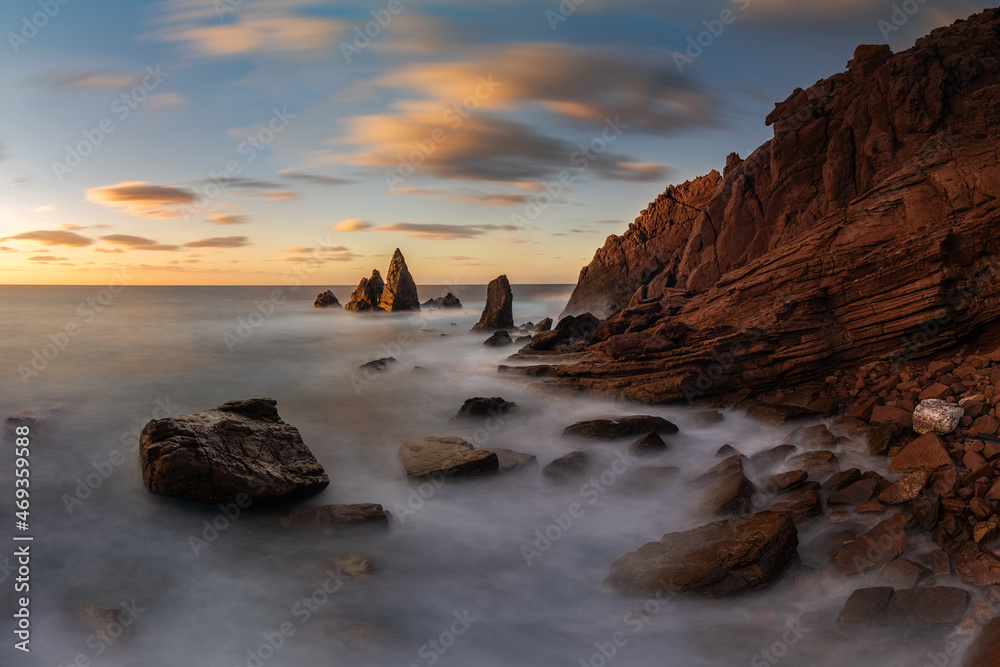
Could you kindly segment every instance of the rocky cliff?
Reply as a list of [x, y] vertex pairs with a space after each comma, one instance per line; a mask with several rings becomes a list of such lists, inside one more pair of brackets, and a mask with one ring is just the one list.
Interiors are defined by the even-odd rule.
[[1000, 172], [997, 141], [1000, 131], [1000, 10], [991, 9], [920, 38], [913, 48], [893, 55], [886, 46], [860, 46], [845, 71], [794, 93], [766, 118], [775, 136], [745, 159], [730, 154], [724, 170], [666, 190], [620, 237], [611, 236], [582, 273], [566, 312], [614, 313], [593, 333], [588, 359], [579, 364], [537, 366], [526, 371], [556, 382], [651, 402], [663, 402], [740, 390], [765, 390], [779, 383], [812, 378], [829, 370], [873, 358], [908, 359], [952, 347], [978, 334], [1000, 314]]

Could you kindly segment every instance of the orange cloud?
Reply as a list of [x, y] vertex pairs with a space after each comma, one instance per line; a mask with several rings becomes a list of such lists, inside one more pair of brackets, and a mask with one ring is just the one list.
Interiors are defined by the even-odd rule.
[[165, 218], [178, 217], [183, 214], [179, 207], [192, 204], [196, 196], [194, 192], [180, 187], [156, 185], [144, 181], [126, 182], [91, 189], [86, 192], [87, 201], [115, 208], [122, 208], [126, 214], [138, 217]]
[[176, 251], [180, 247], [176, 245], [170, 245], [160, 244], [154, 240], [142, 237], [119, 234], [103, 235], [99, 238], [107, 243], [132, 249], [143, 250], [166, 251]]
[[34, 241], [47, 246], [84, 247], [94, 244], [93, 240], [71, 231], [61, 230], [37, 230], [6, 237], [0, 240], [15, 240]]
[[250, 244], [248, 238], [244, 236], [228, 236], [226, 237], [216, 237], [195, 239], [184, 244], [184, 247], [193, 248], [236, 248], [245, 246]]
[[215, 224], [222, 225], [244, 224], [251, 222], [248, 216], [237, 214], [219, 214], [208, 218], [208, 222]]
[[398, 222], [377, 227], [378, 231], [391, 231], [403, 233], [408, 236], [416, 238], [423, 238], [431, 240], [451, 240], [476, 237], [493, 230], [515, 230], [516, 226], [508, 224], [502, 225], [471, 225], [465, 226], [429, 223], [416, 223]]
[[352, 218], [339, 221], [333, 227], [333, 231], [342, 232], [351, 232], [364, 230], [373, 227], [372, 223], [358, 218]]

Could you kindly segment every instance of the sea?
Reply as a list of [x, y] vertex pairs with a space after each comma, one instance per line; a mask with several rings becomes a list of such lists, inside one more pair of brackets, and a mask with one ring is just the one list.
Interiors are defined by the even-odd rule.
[[[0, 460], [0, 665], [175, 667], [368, 666], [543, 667], [801, 665], [912, 665], [958, 663], [938, 636], [927, 646], [865, 633], [836, 631], [833, 621], [851, 591], [877, 582], [871, 576], [839, 581], [812, 545], [829, 537], [821, 526], [800, 533], [802, 564], [767, 591], [723, 600], [617, 594], [603, 583], [617, 557], [666, 534], [707, 523], [694, 507], [692, 480], [717, 462], [716, 451], [726, 443], [749, 455], [779, 444], [792, 427], [765, 427], [726, 407], [723, 421], [699, 427], [692, 406], [642, 406], [550, 387], [497, 369], [516, 348], [483, 346], [487, 333], [469, 333], [485, 305], [486, 287], [420, 286], [421, 301], [455, 291], [464, 308], [413, 313], [360, 313], [312, 307], [314, 296], [330, 287], [108, 286], [0, 286], [0, 419], [28, 411], [46, 420], [30, 432], [28, 461], [17, 463], [16, 433], [4, 432]], [[272, 397], [283, 420], [295, 426], [332, 479], [328, 489], [305, 504], [379, 503], [392, 515], [389, 529], [325, 533], [281, 527], [282, 512], [191, 504], [148, 493], [141, 481], [138, 434], [150, 419], [209, 410], [229, 400]], [[462, 437], [482, 448], [501, 447], [535, 455], [538, 464], [505, 474], [435, 483], [407, 480], [398, 449], [408, 439], [431, 435]], [[639, 459], [623, 455], [629, 442], [583, 443], [562, 437], [563, 428], [579, 420], [632, 414], [661, 415], [680, 426], [664, 453]], [[515, 323], [558, 317], [573, 290], [571, 285], [513, 285]], [[583, 447], [594, 460], [589, 477], [557, 484], [541, 472], [546, 463]], [[454, 420], [465, 399], [502, 396], [519, 408], [500, 419]], [[649, 488], [629, 481], [640, 467], [678, 467], [677, 481]], [[17, 517], [14, 470], [30, 469], [29, 514]], [[375, 566], [369, 574], [345, 574], [337, 563], [354, 554]], [[860, 443], [841, 452], [841, 466], [871, 466]], [[360, 365], [387, 356], [399, 362], [384, 373], [363, 373]], [[110, 631], [87, 605], [116, 610]], [[31, 556], [25, 572], [15, 553], [27, 545]], [[27, 625], [30, 653], [16, 648]], [[337, 285], [333, 290], [344, 303], [353, 288]]]

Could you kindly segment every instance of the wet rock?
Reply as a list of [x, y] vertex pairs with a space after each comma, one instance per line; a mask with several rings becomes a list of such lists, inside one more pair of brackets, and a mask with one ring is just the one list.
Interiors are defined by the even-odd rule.
[[827, 450], [836, 446], [836, 438], [824, 424], [799, 427], [794, 430], [784, 439], [783, 444], [790, 444], [804, 450]]
[[747, 410], [746, 417], [778, 427], [788, 421], [816, 417], [817, 413], [810, 409], [798, 406], [779, 404], [771, 404], [759, 402], [750, 402], [746, 404]]
[[611, 439], [630, 437], [652, 432], [666, 434], [671, 434], [679, 432], [677, 426], [667, 420], [660, 417], [640, 415], [577, 422], [565, 428], [563, 432], [563, 436], [571, 436], [592, 438]]
[[512, 345], [514, 342], [508, 332], [504, 330], [498, 330], [483, 343], [484, 346], [492, 347], [496, 347]]
[[920, 436], [905, 446], [897, 455], [892, 458], [892, 471], [899, 473], [922, 471], [932, 472], [951, 465], [951, 459], [941, 439], [936, 434], [928, 433]]
[[391, 312], [420, 310], [420, 304], [415, 283], [408, 269], [401, 251], [397, 247], [390, 262], [385, 284], [382, 290], [378, 306], [380, 310]]
[[517, 405], [513, 402], [507, 401], [500, 397], [474, 397], [466, 400], [458, 412], [457, 417], [462, 418], [482, 418], [505, 414], [513, 412], [517, 410]]
[[786, 512], [790, 515], [797, 527], [801, 528], [812, 523], [814, 519], [822, 515], [822, 506], [819, 493], [819, 483], [811, 482], [795, 490], [778, 495], [767, 505], [766, 510]]
[[826, 503], [831, 506], [842, 505], [852, 505], [859, 506], [871, 500], [874, 494], [877, 484], [876, 480], [870, 479], [862, 479], [845, 488], [831, 493]]
[[929, 399], [920, 401], [913, 413], [913, 430], [919, 434], [932, 433], [943, 435], [953, 432], [957, 428], [964, 413], [964, 409], [952, 403], [935, 399]]
[[886, 456], [891, 448], [901, 444], [901, 440], [906, 436], [907, 430], [894, 423], [883, 423], [875, 427], [870, 434], [868, 438], [868, 450], [870, 455], [877, 456]]
[[380, 372], [388, 369], [398, 363], [394, 357], [386, 357], [367, 362], [359, 367], [359, 369]]
[[881, 568], [878, 575], [881, 581], [896, 588], [914, 588], [925, 579], [931, 575], [931, 571], [927, 568], [910, 560], [903, 558], [897, 558]]
[[196, 414], [151, 420], [140, 433], [140, 457], [144, 484], [149, 492], [179, 499], [215, 504], [239, 502], [241, 507], [304, 499], [320, 492], [329, 485], [329, 477], [303, 442], [297, 429], [280, 420], [274, 399], [261, 398], [241, 401], [230, 401], [215, 409]]
[[459, 438], [430, 436], [407, 441], [400, 449], [400, 457], [409, 477], [424, 477], [432, 475], [455, 476], [474, 476], [499, 472], [499, 463], [497, 455], [491, 451], [477, 449], [471, 444]]
[[837, 456], [831, 452], [826, 450], [818, 450], [797, 455], [790, 458], [786, 461], [786, 465], [796, 469], [802, 469], [807, 471], [811, 477], [817, 480], [824, 480], [839, 471], [839, 460]]
[[337, 504], [314, 507], [299, 507], [281, 519], [280, 524], [285, 528], [295, 528], [317, 530], [325, 534], [340, 532], [348, 528], [369, 527], [388, 527], [388, 516], [381, 505], [365, 503], [363, 504]]
[[589, 464], [589, 458], [586, 453], [578, 451], [573, 451], [553, 461], [544, 467], [543, 473], [549, 477], [557, 481], [565, 481], [583, 474], [586, 470]]
[[930, 477], [930, 473], [926, 471], [917, 471], [904, 477], [880, 494], [878, 498], [880, 502], [888, 505], [904, 503], [914, 499], [920, 494]]
[[629, 452], [635, 455], [644, 455], [660, 453], [667, 450], [667, 445], [657, 433], [652, 432], [634, 442], [629, 447]]
[[314, 307], [331, 307], [340, 308], [341, 306], [336, 296], [330, 289], [317, 296], [314, 302]]
[[512, 309], [513, 297], [509, 281], [504, 274], [489, 283], [487, 291], [487, 302], [480, 320], [473, 328], [473, 332], [498, 330], [499, 329], [514, 329]]
[[437, 309], [458, 309], [463, 307], [460, 301], [455, 295], [449, 292], [444, 296], [431, 299], [421, 304], [421, 308], [434, 310]]
[[843, 626], [873, 626], [874, 619], [880, 615], [887, 605], [894, 592], [893, 587], [874, 587], [860, 589], [853, 592], [845, 603], [837, 619], [837, 624]]
[[730, 445], [729, 444], [725, 444], [719, 448], [715, 454], [716, 458], [724, 459], [736, 455], [741, 455], [740, 452]]
[[348, 302], [344, 307], [348, 310], [365, 311], [378, 310], [385, 284], [378, 270], [373, 270], [371, 277], [362, 279]]
[[743, 458], [739, 456], [732, 456], [716, 465], [694, 480], [694, 485], [698, 490], [696, 504], [702, 510], [717, 516], [744, 514], [752, 508], [756, 488], [744, 473]]
[[997, 667], [997, 656], [1000, 656], [1000, 618], [994, 618], [984, 624], [978, 636], [966, 651], [962, 662], [963, 667]]
[[797, 451], [796, 447], [792, 445], [781, 445], [759, 452], [749, 457], [749, 466], [755, 471], [762, 473], [766, 472], [785, 462], [787, 458]]
[[774, 475], [767, 481], [763, 490], [770, 493], [778, 493], [791, 490], [803, 484], [808, 478], [808, 473], [801, 470], [795, 470]]
[[965, 590], [949, 587], [911, 588], [895, 591], [889, 586], [856, 590], [848, 599], [838, 617], [838, 624], [845, 626], [896, 627], [925, 628], [955, 626], [962, 620], [970, 601], [970, 594]]
[[859, 468], [853, 468], [836, 473], [823, 483], [823, 488], [832, 492], [842, 490], [855, 483], [862, 480], [863, 476]]
[[724, 416], [721, 412], [714, 410], [702, 410], [692, 414], [692, 418], [696, 425], [703, 428], [724, 420]]
[[502, 448], [495, 447], [490, 450], [497, 455], [498, 461], [498, 472], [509, 472], [523, 468], [537, 463], [537, 458], [533, 455]]
[[957, 561], [954, 565], [954, 569], [961, 577], [964, 582], [976, 586], [983, 587], [1000, 585], [1000, 560], [989, 554], [974, 549], [970, 555], [956, 554]]
[[766, 511], [749, 516], [719, 521], [692, 530], [664, 535], [660, 541], [648, 543], [637, 550], [618, 559], [613, 565], [606, 583], [616, 590], [627, 594], [647, 594], [676, 592], [725, 597], [767, 587], [780, 577], [788, 563], [796, 556], [798, 537], [795, 525], [787, 513]]
[[840, 573], [845, 576], [855, 575], [883, 565], [902, 555], [907, 543], [906, 532], [895, 522], [888, 520], [881, 522], [864, 534], [834, 552], [831, 561]]

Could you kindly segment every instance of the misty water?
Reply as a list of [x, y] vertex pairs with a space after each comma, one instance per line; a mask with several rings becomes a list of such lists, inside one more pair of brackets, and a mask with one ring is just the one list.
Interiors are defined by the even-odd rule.
[[[515, 348], [485, 348], [485, 334], [468, 334], [485, 303], [485, 286], [460, 291], [466, 309], [405, 314], [363, 314], [312, 308], [317, 288], [285, 289], [273, 312], [251, 317], [273, 294], [267, 287], [126, 287], [98, 312], [86, 304], [101, 293], [101, 287], [0, 287], [2, 385], [0, 417], [56, 403], [49, 426], [32, 434], [32, 653], [13, 651], [11, 548], [0, 551], [3, 625], [2, 665], [369, 665], [542, 666], [567, 665], [934, 665], [927, 653], [945, 649], [944, 634], [908, 639], [828, 630], [847, 595], [867, 580], [824, 581], [822, 552], [809, 546], [830, 526], [825, 520], [800, 533], [802, 563], [768, 591], [720, 601], [619, 596], [602, 584], [614, 559], [665, 534], [707, 522], [693, 508], [689, 481], [715, 463], [715, 451], [727, 442], [747, 455], [779, 444], [791, 426], [772, 430], [728, 410], [724, 421], [698, 428], [688, 406], [654, 407], [632, 405], [549, 389], [495, 369]], [[307, 504], [380, 503], [393, 515], [389, 529], [326, 534], [280, 527], [281, 512], [243, 512], [231, 521], [218, 509], [153, 496], [142, 487], [137, 433], [150, 418], [208, 410], [229, 400], [269, 396], [329, 473], [331, 485]], [[535, 454], [539, 465], [511, 473], [430, 485], [408, 481], [397, 454], [404, 440], [425, 435], [459, 436], [476, 443]], [[666, 437], [670, 451], [641, 459], [622, 458], [629, 442], [586, 443], [564, 439], [560, 431], [576, 420], [628, 414], [655, 414], [677, 423], [681, 433]], [[76, 604], [120, 607], [138, 609], [127, 640], [108, 646], [77, 618]], [[568, 286], [514, 286], [516, 323], [558, 315], [570, 294]], [[583, 446], [596, 458], [589, 478], [558, 485], [541, 474], [542, 465]], [[521, 407], [500, 422], [451, 420], [466, 398], [499, 395]], [[25, 385], [17, 371], [70, 323], [77, 334]], [[378, 568], [369, 576], [333, 578], [335, 558], [358, 553]], [[629, 481], [637, 468], [680, 467], [678, 480], [651, 488]], [[13, 511], [12, 442], [4, 436], [0, 503]], [[861, 443], [842, 441], [841, 467], [874, 468]], [[365, 381], [357, 367], [385, 355], [399, 359], [398, 368]], [[443, 294], [440, 287], [421, 287], [421, 300]], [[565, 512], [575, 502], [583, 508], [569, 525]], [[343, 301], [351, 288], [334, 288]]]

